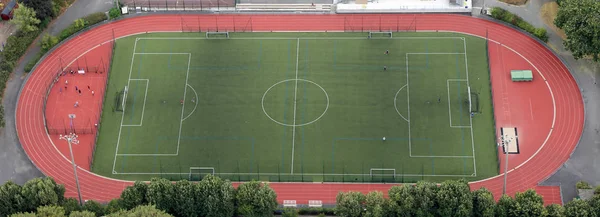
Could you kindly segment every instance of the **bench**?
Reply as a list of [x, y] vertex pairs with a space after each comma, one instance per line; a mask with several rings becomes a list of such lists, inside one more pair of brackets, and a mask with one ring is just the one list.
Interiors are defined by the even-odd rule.
[[283, 206], [286, 207], [294, 207], [298, 206], [296, 204], [296, 200], [284, 200], [283, 202]]
[[318, 208], [322, 207], [322, 201], [320, 200], [309, 200], [309, 202], [308, 206], [311, 207], [320, 207]]

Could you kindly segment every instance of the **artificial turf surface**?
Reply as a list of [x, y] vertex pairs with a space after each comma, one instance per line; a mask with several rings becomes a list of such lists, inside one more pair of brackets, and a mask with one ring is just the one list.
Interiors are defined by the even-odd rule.
[[[453, 33], [395, 33], [392, 39], [386, 37], [367, 39], [367, 33], [230, 33], [230, 39], [207, 40], [202, 33], [154, 33], [128, 37], [117, 40], [93, 166], [93, 172], [110, 177], [132, 180], [148, 180], [152, 177], [199, 180], [206, 173], [214, 173], [229, 180], [371, 182], [412, 182], [423, 179], [434, 181], [463, 178], [477, 180], [499, 174], [494, 133], [489, 74], [484, 39]], [[113, 111], [122, 101], [116, 96], [128, 85], [124, 112]], [[477, 111], [471, 119], [469, 111], [469, 84], [472, 92], [472, 106]]]

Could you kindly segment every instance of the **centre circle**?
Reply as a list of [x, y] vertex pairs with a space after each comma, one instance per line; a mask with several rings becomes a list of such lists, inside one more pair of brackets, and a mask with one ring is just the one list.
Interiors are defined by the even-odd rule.
[[[328, 109], [329, 105], [329, 97], [325, 89], [318, 84], [312, 81], [304, 79], [287, 79], [278, 82], [274, 84], [266, 90], [262, 97], [261, 103], [264, 114], [271, 120], [276, 123], [285, 126], [293, 126], [295, 127], [308, 125], [313, 123], [317, 121], [324, 116]], [[296, 122], [297, 118], [295, 112], [296, 114], [296, 110], [302, 105], [297, 105], [298, 100], [296, 99], [300, 91], [298, 88], [299, 83], [304, 82], [313, 85], [317, 87], [322, 91], [325, 96], [326, 100], [326, 105], [322, 113], [317, 117], [313, 120], [303, 123], [285, 123], [287, 121], [280, 121], [276, 120], [273, 116], [269, 114], [265, 108], [265, 100], [267, 96], [274, 88], [277, 89], [277, 86], [280, 85], [287, 83], [285, 82], [290, 82], [292, 87], [290, 92], [296, 95], [292, 96], [292, 100], [297, 100], [293, 104], [294, 122]], [[285, 118], [285, 110], [283, 115]], [[305, 91], [304, 89], [301, 91]]]

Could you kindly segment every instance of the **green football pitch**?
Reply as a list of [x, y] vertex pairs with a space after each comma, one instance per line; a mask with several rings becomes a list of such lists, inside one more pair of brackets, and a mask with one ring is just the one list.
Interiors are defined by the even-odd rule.
[[104, 176], [130, 180], [148, 180], [152, 177], [199, 180], [204, 174], [214, 174], [233, 181], [245, 180], [315, 182], [414, 182], [423, 179], [433, 181], [464, 178], [468, 180], [479, 180], [499, 174], [493, 122], [493, 114], [485, 39], [454, 33], [394, 33], [393, 37], [382, 35], [368, 39], [367, 33], [230, 33], [229, 38], [212, 39], [197, 33], [151, 33], [117, 39], [92, 170]]

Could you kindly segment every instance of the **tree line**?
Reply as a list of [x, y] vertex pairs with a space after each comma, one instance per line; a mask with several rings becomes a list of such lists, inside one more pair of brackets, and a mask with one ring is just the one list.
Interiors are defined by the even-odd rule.
[[174, 183], [168, 180], [156, 178], [147, 183], [138, 181], [124, 190], [120, 197], [105, 204], [90, 200], [81, 205], [75, 198], [64, 198], [65, 188], [49, 177], [33, 179], [21, 186], [9, 181], [0, 187], [0, 216], [24, 217], [29, 216], [73, 216], [192, 216], [221, 217], [234, 216], [255, 217], [279, 215], [286, 217], [293, 217], [299, 214], [324, 216], [329, 215], [356, 217], [450, 216], [455, 217], [467, 216], [484, 217], [490, 216], [507, 217], [529, 216], [554, 217], [600, 217], [600, 190], [596, 190], [594, 196], [588, 200], [576, 199], [562, 206], [556, 204], [544, 206], [543, 198], [533, 190], [518, 193], [513, 197], [504, 195], [496, 202], [491, 192], [483, 187], [472, 192], [466, 180], [448, 180], [439, 184], [422, 181], [415, 184], [400, 185], [391, 187], [386, 198], [382, 192], [375, 191], [365, 194], [358, 192], [339, 192], [336, 198], [336, 207], [331, 209], [325, 208], [278, 208], [275, 191], [267, 184], [255, 181], [242, 183], [235, 189], [231, 182], [208, 174], [201, 182], [191, 182], [184, 180]]

